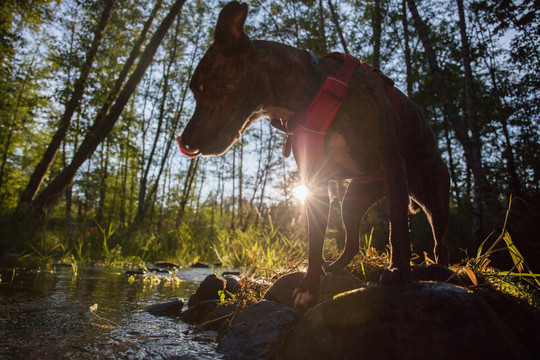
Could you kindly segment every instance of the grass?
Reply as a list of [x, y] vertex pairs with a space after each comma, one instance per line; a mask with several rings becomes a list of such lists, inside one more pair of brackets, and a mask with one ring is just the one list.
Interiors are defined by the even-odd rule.
[[[303, 230], [298, 225], [294, 228], [275, 224], [270, 216], [257, 226], [230, 228], [230, 218], [214, 218], [210, 212], [187, 213], [185, 219], [178, 228], [170, 225], [169, 230], [156, 231], [152, 228], [127, 229], [115, 224], [83, 224], [74, 230], [62, 231], [52, 223], [43, 230], [19, 257], [20, 263], [39, 263], [51, 270], [51, 263], [60, 262], [74, 264], [75, 268], [93, 263], [100, 263], [113, 267], [139, 266], [159, 260], [171, 261], [186, 267], [198, 261], [218, 263], [227, 268], [242, 269], [252, 274], [271, 273], [285, 273], [295, 269], [302, 269], [307, 260], [307, 244]], [[474, 257], [464, 259], [461, 263], [451, 266], [458, 276], [467, 281], [471, 287], [490, 287], [509, 294], [536, 306], [540, 306], [540, 274], [534, 273], [513, 241], [505, 224], [497, 238], [489, 237], [480, 245]], [[374, 247], [374, 228], [361, 239], [361, 250], [349, 267], [354, 273], [365, 280], [376, 281], [376, 274], [389, 265], [389, 250], [387, 246], [381, 252]], [[514, 264], [510, 269], [502, 271], [491, 266], [491, 257], [502, 252], [508, 253]], [[335, 259], [340, 252], [335, 242], [327, 239], [324, 250], [326, 259]], [[422, 260], [420, 256], [415, 256], [412, 261], [428, 264], [433, 262], [425, 254]], [[510, 211], [510, 205], [507, 211], [507, 218]], [[167, 229], [166, 223], [162, 228]]]
[[251, 227], [244, 231], [240, 229], [232, 230], [221, 230], [217, 232], [216, 243], [213, 247], [214, 252], [222, 265], [231, 268], [244, 268], [251, 272], [261, 269], [272, 269], [278, 272], [304, 259], [307, 253], [307, 245], [297, 237], [291, 239], [284, 235], [270, 222], [270, 225], [257, 228]]

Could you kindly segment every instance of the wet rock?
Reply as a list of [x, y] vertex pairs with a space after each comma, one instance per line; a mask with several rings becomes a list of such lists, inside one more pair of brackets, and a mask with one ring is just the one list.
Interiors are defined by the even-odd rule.
[[228, 275], [221, 276], [225, 279], [226, 283], [225, 292], [235, 294], [240, 288], [241, 287], [240, 283], [240, 279], [238, 276]]
[[227, 281], [222, 277], [218, 275], [214, 274], [210, 274], [202, 281], [199, 287], [193, 295], [189, 299], [188, 306], [191, 307], [201, 302], [209, 300], [220, 300], [219, 291], [225, 290]]
[[222, 330], [231, 318], [233, 313], [237, 310], [238, 306], [238, 302], [232, 303], [218, 304], [214, 309], [203, 316], [198, 323], [201, 328], [207, 330]]
[[149, 313], [156, 316], [166, 316], [175, 317], [180, 315], [184, 304], [184, 300], [180, 298], [173, 298], [169, 300], [161, 303], [155, 304], [148, 306], [145, 310]]
[[241, 274], [241, 272], [239, 271], [224, 271], [223, 273], [222, 271], [222, 276], [232, 275], [233, 276], [240, 276]]
[[281, 353], [281, 346], [289, 330], [293, 327], [297, 317], [295, 310], [285, 305], [271, 301], [263, 300], [249, 306], [241, 312], [238, 316], [234, 318], [227, 334], [221, 341], [218, 346], [218, 352], [224, 354], [237, 358], [244, 359], [267, 359]]
[[144, 275], [145, 272], [141, 269], [137, 269], [133, 270], [126, 270], [125, 273], [127, 276], [136, 275]]
[[209, 268], [210, 266], [209, 264], [201, 262], [196, 262], [191, 265], [191, 268]]
[[505, 324], [492, 308], [478, 296], [470, 293], [463, 288], [447, 284], [425, 283], [408, 284], [385, 286], [374, 286], [351, 291], [319, 304], [309, 310], [291, 333], [287, 343], [285, 353], [279, 358], [292, 359], [357, 359], [361, 357], [367, 359], [507, 359], [513, 358], [532, 359], [532, 355], [511, 331], [506, 328]]
[[453, 271], [447, 267], [442, 265], [436, 264], [429, 265], [420, 265], [411, 267], [414, 281], [431, 281], [444, 282], [457, 285], [462, 286], [464, 285], [460, 278]]
[[159, 268], [164, 268], [169, 269], [180, 268], [180, 265], [175, 263], [164, 261], [158, 261], [153, 264]]
[[[280, 278], [269, 288], [264, 297], [264, 299], [281, 303], [294, 308], [294, 300], [292, 295], [294, 290], [303, 278], [305, 274], [304, 272], [297, 272], [285, 275]], [[329, 299], [338, 294], [364, 286], [365, 284], [354, 276], [347, 272], [342, 272], [341, 275], [337, 275], [329, 274], [321, 283], [319, 296], [319, 300], [322, 301]]]
[[192, 324], [200, 324], [203, 320], [208, 318], [209, 314], [213, 312], [217, 307], [220, 302], [219, 300], [205, 300], [198, 303], [189, 307], [181, 313], [180, 318], [183, 321]]

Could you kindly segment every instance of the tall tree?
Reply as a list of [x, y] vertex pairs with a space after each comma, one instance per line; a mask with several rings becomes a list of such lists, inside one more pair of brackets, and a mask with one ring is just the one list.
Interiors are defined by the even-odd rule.
[[[474, 176], [475, 184], [477, 184], [478, 194], [486, 206], [489, 216], [496, 228], [502, 228], [504, 219], [501, 205], [487, 177], [482, 163], [481, 150], [481, 143], [479, 138], [472, 139], [468, 134], [468, 128], [459, 116], [457, 109], [453, 102], [449, 92], [438, 61], [436, 52], [434, 51], [431, 39], [425, 23], [420, 16], [414, 0], [407, 0], [411, 13], [424, 48], [431, 74], [444, 111], [450, 122], [458, 140], [463, 147], [466, 160], [468, 165], [471, 169]], [[473, 137], [479, 134], [471, 133]], [[477, 128], [477, 124], [472, 125]]]
[[169, 12], [162, 21], [149, 42], [141, 56], [138, 64], [119, 94], [111, 108], [104, 118], [95, 120], [94, 124], [89, 130], [86, 136], [73, 158], [69, 166], [62, 170], [38, 196], [24, 208], [14, 214], [15, 219], [21, 216], [28, 215], [34, 218], [41, 216], [55, 203], [58, 198], [69, 185], [73, 179], [78, 169], [93, 153], [97, 147], [111, 131], [150, 63], [162, 40], [184, 4], [185, 0], [176, 0]]
[[338, 34], [343, 50], [346, 54], [349, 54], [349, 49], [348, 51], [347, 43], [344, 36], [342, 27], [340, 24], [340, 20], [338, 15], [333, 4], [332, 0], [328, 0], [328, 5], [330, 10], [331, 16], [332, 21]]
[[35, 197], [46, 175], [55, 159], [62, 142], [64, 139], [70, 124], [73, 115], [79, 105], [80, 101], [84, 94], [86, 81], [90, 72], [100, 45], [108, 25], [115, 0], [106, 0], [104, 8], [99, 22], [95, 29], [93, 41], [87, 51], [85, 61], [81, 68], [79, 77], [75, 82], [73, 91], [71, 97], [67, 103], [63, 114], [58, 124], [56, 131], [51, 140], [40, 161], [33, 172], [27, 185], [20, 198], [19, 206], [21, 207], [30, 204]]
[[372, 64], [374, 68], [381, 68], [381, 49], [382, 27], [382, 17], [381, 0], [374, 0], [374, 5], [372, 18], [373, 38], [373, 47]]

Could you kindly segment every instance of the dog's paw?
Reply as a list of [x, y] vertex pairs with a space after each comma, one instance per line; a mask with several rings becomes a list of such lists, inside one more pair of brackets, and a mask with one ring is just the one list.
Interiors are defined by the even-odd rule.
[[407, 267], [397, 268], [385, 269], [379, 278], [378, 285], [389, 285], [398, 284], [411, 283], [413, 280], [411, 269], [408, 265]]
[[315, 296], [308, 291], [307, 290], [303, 290], [300, 288], [296, 288], [293, 292], [294, 303], [294, 307], [297, 309], [306, 309], [312, 306], [315, 301]]
[[319, 295], [320, 283], [326, 276], [325, 272], [321, 268], [319, 273], [315, 274], [308, 272], [298, 285], [294, 290], [292, 296], [294, 300], [294, 307], [300, 311], [304, 311], [317, 303]]

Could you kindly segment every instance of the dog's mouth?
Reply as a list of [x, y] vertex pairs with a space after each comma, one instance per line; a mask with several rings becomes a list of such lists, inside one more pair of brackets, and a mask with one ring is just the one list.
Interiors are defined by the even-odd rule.
[[192, 159], [197, 157], [201, 154], [200, 149], [196, 148], [191, 148], [189, 145], [185, 144], [181, 136], [180, 136], [176, 138], [176, 139], [178, 143], [181, 153], [185, 156]]

